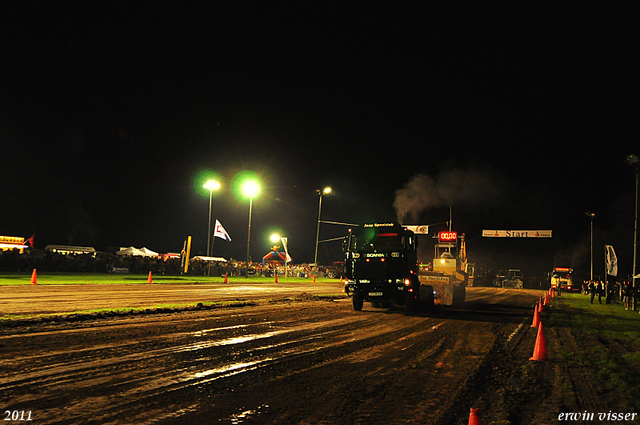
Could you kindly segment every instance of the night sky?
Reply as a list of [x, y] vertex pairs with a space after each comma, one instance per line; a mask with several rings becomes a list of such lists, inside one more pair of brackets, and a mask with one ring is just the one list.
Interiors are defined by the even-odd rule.
[[[262, 192], [253, 202], [251, 253], [255, 261], [269, 251], [272, 231], [288, 236], [293, 262], [313, 262], [319, 190], [330, 184], [334, 193], [323, 198], [322, 219], [350, 223], [397, 220], [411, 225], [447, 222], [451, 205], [454, 230], [467, 235], [470, 261], [492, 268], [521, 267], [526, 275], [565, 265], [589, 273], [589, 210], [597, 213], [594, 223], [594, 261], [597, 274], [602, 274], [603, 244], [612, 244], [617, 251], [622, 275], [632, 272], [635, 179], [633, 168], [624, 162], [625, 154], [640, 154], [640, 68], [636, 49], [640, 40], [640, 7], [637, 3], [583, 2], [551, 4], [447, 2], [447, 7], [403, 2], [382, 8], [366, 2], [188, 2], [156, 1], [56, 2], [10, 1], [0, 4], [0, 164], [0, 235], [35, 236], [36, 249], [52, 243], [93, 246], [100, 250], [132, 245], [162, 252], [179, 252], [187, 235], [193, 236], [193, 253], [205, 253], [210, 193], [201, 187], [207, 174], [216, 175], [223, 187], [213, 197], [213, 217], [219, 219], [234, 240], [215, 240], [214, 255], [245, 259], [249, 203], [236, 192], [241, 173], [252, 172], [261, 182]], [[482, 229], [553, 229], [553, 240], [491, 240], [481, 238]], [[319, 263], [341, 260], [340, 241], [320, 244]], [[320, 240], [345, 235], [347, 227], [322, 224]]]

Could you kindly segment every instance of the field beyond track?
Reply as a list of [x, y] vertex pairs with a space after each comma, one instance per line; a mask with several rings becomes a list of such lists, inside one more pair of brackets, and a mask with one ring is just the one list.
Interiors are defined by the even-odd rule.
[[[148, 274], [71, 273], [47, 272], [37, 273], [36, 278], [37, 285], [61, 285], [72, 284], [76, 285], [93, 284], [107, 284], [111, 285], [122, 284], [148, 284]], [[224, 276], [199, 276], [191, 275], [177, 276], [152, 274], [152, 282], [159, 284], [177, 284], [224, 283]], [[0, 285], [22, 285], [31, 284], [32, 273], [16, 272], [14, 273], [0, 273]], [[248, 277], [235, 276], [226, 278], [229, 283], [244, 283], [248, 282], [257, 283], [275, 282], [275, 277]], [[293, 283], [313, 282], [313, 278], [284, 277], [279, 275], [278, 280]], [[316, 278], [316, 282], [336, 282], [340, 279]]]

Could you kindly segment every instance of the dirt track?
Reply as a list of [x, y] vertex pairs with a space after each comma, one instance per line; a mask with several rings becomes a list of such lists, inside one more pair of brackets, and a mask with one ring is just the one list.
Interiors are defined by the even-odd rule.
[[425, 424], [467, 424], [470, 407], [480, 407], [484, 423], [548, 423], [563, 402], [569, 408], [576, 395], [563, 392], [557, 365], [552, 362], [529, 362], [536, 333], [529, 328], [533, 303], [541, 292], [470, 287], [467, 304], [464, 310], [444, 309], [410, 315], [402, 309], [372, 309], [367, 303], [363, 312], [353, 312], [349, 300], [325, 301], [306, 296], [295, 299], [267, 298], [249, 307], [40, 323], [1, 327], [0, 405], [3, 410], [31, 411], [34, 423], [275, 423], [370, 424], [408, 423]]
[[242, 299], [251, 300], [262, 300], [295, 296], [303, 292], [313, 295], [341, 294], [342, 286], [338, 281], [321, 281], [312, 284], [288, 282], [284, 278], [278, 283], [258, 283], [252, 282], [228, 284], [219, 283], [201, 284], [142, 284], [120, 285], [14, 285], [0, 286], [0, 296], [4, 302], [0, 306], [0, 316], [7, 315], [61, 314], [82, 310], [116, 309], [129, 308], [143, 308], [171, 304], [192, 304]]

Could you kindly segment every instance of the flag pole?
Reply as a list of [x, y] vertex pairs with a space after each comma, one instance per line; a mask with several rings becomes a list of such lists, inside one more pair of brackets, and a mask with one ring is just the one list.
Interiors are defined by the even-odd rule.
[[610, 254], [608, 250], [606, 244], [605, 247], [605, 263], [604, 267], [605, 271], [604, 276], [605, 277], [604, 281], [604, 285], [603, 289], [605, 293], [605, 304], [607, 304], [608, 292], [608, 283], [609, 265], [611, 262]]
[[636, 161], [635, 166], [636, 175], [635, 188], [635, 209], [634, 232], [633, 257], [632, 284], [633, 292], [632, 303], [633, 311], [637, 311], [637, 297], [636, 293], [637, 289], [636, 282], [636, 273], [637, 241], [638, 219], [638, 196], [639, 176], [640, 172], [639, 165]]
[[[215, 240], [215, 236], [214, 235], [210, 235], [211, 241], [210, 251], [208, 253], [208, 261], [207, 259], [208, 265], [208, 275], [210, 278], [211, 265], [212, 267], [211, 260], [212, 254]], [[215, 231], [214, 229], [214, 233], [215, 235]]]

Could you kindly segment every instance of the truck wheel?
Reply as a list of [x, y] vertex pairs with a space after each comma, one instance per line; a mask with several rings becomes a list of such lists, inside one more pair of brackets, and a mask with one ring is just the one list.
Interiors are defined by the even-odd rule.
[[355, 291], [352, 298], [353, 307], [355, 311], [361, 311], [363, 307], [363, 302], [364, 302], [362, 294], [358, 291]]

